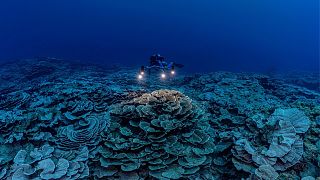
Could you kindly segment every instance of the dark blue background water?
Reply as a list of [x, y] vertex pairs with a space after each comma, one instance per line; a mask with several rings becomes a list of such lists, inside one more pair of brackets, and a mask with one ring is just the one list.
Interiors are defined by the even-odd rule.
[[162, 54], [172, 58], [178, 62], [185, 62], [187, 71], [213, 71], [217, 70], [250, 71], [285, 70], [297, 69], [302, 70], [318, 70], [319, 66], [319, 0], [248, 0], [242, 1], [236, 0], [124, 0], [3, 0], [0, 3], [0, 61], [37, 56], [51, 56], [75, 60], [111, 63], [117, 62], [121, 64], [138, 65], [147, 61], [149, 55], [153, 53], [155, 49]]

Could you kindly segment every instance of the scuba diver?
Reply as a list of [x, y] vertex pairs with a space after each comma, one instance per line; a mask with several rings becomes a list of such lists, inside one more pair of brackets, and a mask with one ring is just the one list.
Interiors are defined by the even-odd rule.
[[138, 78], [141, 79], [143, 78], [145, 74], [145, 70], [147, 69], [150, 75], [152, 69], [156, 69], [161, 71], [161, 78], [166, 78], [166, 72], [169, 71], [170, 71], [171, 76], [175, 75], [175, 67], [181, 68], [185, 65], [175, 63], [173, 62], [166, 62], [164, 57], [157, 53], [150, 56], [149, 61], [149, 66], [141, 66], [140, 72], [139, 73]]
[[154, 65], [158, 62], [156, 61], [164, 61], [164, 57], [157, 53], [158, 54], [155, 54], [151, 56], [150, 57], [150, 65]]

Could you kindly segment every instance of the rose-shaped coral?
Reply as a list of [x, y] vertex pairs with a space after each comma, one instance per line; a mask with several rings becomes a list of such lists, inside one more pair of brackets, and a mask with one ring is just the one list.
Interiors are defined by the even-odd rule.
[[[101, 165], [106, 173], [107, 170], [111, 176], [115, 177], [124, 176], [129, 173], [142, 178], [179, 179], [179, 178], [191, 176], [199, 171], [203, 167], [211, 162], [211, 158], [207, 155], [213, 152], [213, 145], [212, 130], [206, 122], [201, 117], [202, 113], [192, 102], [190, 98], [177, 91], [167, 90], [159, 90], [148, 94], [144, 94], [140, 97], [119, 104], [113, 107], [111, 114], [112, 121], [110, 129], [105, 135], [105, 145], [101, 152], [102, 157], [100, 159]], [[102, 173], [95, 173], [101, 175]]]

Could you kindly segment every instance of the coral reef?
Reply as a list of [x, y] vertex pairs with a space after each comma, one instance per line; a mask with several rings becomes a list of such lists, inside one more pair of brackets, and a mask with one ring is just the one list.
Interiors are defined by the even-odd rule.
[[105, 136], [105, 147], [100, 151], [101, 155], [100, 161], [102, 166], [109, 169], [113, 169], [114, 173], [110, 174], [113, 178], [127, 176], [128, 173], [137, 177], [164, 179], [179, 179], [193, 176], [211, 163], [211, 159], [210, 154], [213, 154], [214, 146], [213, 140], [214, 132], [209, 126], [203, 118], [199, 109], [192, 103], [190, 98], [176, 91], [170, 90], [160, 90], [145, 94], [130, 101], [123, 102], [114, 106], [111, 112], [111, 127]]
[[46, 144], [39, 148], [33, 148], [33, 146], [28, 146], [24, 149], [20, 150], [15, 156], [13, 160], [13, 164], [10, 168], [3, 170], [3, 177], [10, 179], [16, 180], [25, 179], [31, 179], [37, 177], [40, 179], [71, 179], [84, 178], [89, 176], [89, 169], [87, 165], [88, 155], [88, 150], [85, 146], [79, 151], [73, 152], [75, 157], [65, 156], [63, 152], [56, 150], [51, 146]]
[[[306, 132], [310, 125], [310, 121], [300, 110], [293, 108], [291, 109], [277, 109], [270, 117], [267, 122], [268, 126], [275, 127], [268, 140], [270, 144], [269, 147], [263, 147], [261, 144], [260, 147], [255, 147], [246, 139], [240, 139], [236, 141], [234, 148], [232, 151], [234, 156], [233, 162], [238, 170], [243, 170], [252, 173], [253, 171], [261, 177], [262, 172], [268, 173], [270, 175], [263, 175], [267, 177], [266, 179], [275, 179], [278, 177], [274, 174], [279, 174], [275, 171], [284, 171], [298, 163], [302, 157], [304, 149], [303, 148], [303, 142], [298, 134], [302, 134]], [[274, 175], [273, 177], [268, 177], [268, 176]]]
[[62, 149], [78, 149], [79, 147], [86, 146], [95, 146], [99, 144], [100, 140], [99, 136], [98, 136], [108, 125], [108, 117], [104, 116], [100, 117], [94, 116], [89, 116], [89, 117], [82, 119], [81, 119], [74, 124], [72, 125], [65, 126], [58, 128], [57, 133], [58, 133], [57, 138], [58, 136], [58, 146]]
[[320, 179], [320, 105], [319, 80], [315, 74], [296, 75], [292, 74], [273, 76], [251, 73], [242, 73], [220, 72], [190, 75], [182, 75], [170, 80], [162, 81], [152, 76], [146, 80], [136, 81], [136, 68], [106, 67], [70, 62], [53, 58], [37, 58], [6, 63], [0, 66], [0, 179], [148, 179], [265, 179]]

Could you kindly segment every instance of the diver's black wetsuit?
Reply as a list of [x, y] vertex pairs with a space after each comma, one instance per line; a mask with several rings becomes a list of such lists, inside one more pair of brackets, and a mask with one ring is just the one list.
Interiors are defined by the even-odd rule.
[[157, 65], [159, 65], [159, 61], [163, 62], [164, 61], [164, 57], [159, 55], [160, 54], [154, 54], [156, 55], [152, 55], [150, 58], [150, 66]]

